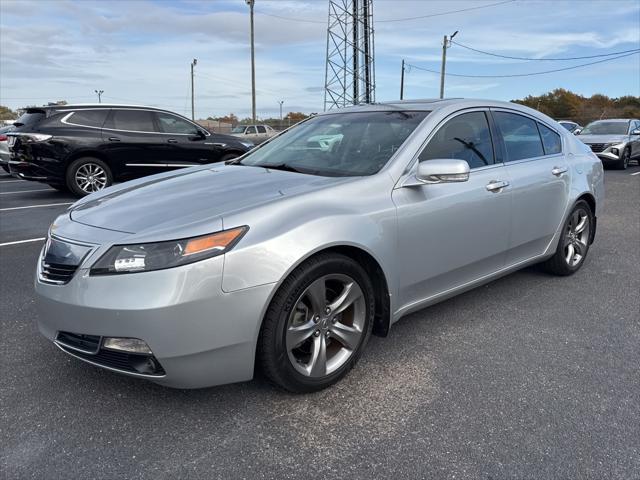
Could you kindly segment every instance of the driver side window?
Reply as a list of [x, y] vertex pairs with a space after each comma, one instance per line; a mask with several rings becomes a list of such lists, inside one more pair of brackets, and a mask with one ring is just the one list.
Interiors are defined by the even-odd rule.
[[471, 169], [494, 164], [495, 160], [492, 141], [488, 121], [485, 113], [477, 111], [459, 115], [449, 120], [439, 129], [420, 154], [419, 162], [437, 159], [457, 159], [467, 161]]

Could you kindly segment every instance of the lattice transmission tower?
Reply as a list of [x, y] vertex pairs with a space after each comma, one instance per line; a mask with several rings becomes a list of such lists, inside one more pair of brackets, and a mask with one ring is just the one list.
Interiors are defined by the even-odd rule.
[[329, 0], [329, 8], [327, 38], [324, 109], [340, 108], [345, 106], [363, 103], [371, 103], [375, 101], [375, 74], [374, 51], [373, 0]]

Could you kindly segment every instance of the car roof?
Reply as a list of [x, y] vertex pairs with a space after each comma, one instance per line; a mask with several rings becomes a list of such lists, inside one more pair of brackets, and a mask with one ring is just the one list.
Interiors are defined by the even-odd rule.
[[529, 107], [511, 102], [483, 99], [457, 98], [447, 98], [443, 99], [417, 99], [386, 101], [369, 104], [363, 104], [341, 108], [324, 112], [320, 115], [339, 113], [345, 111], [355, 112], [411, 110], [420, 111], [433, 111], [452, 106], [457, 106], [470, 108], [477, 107], [488, 107], [517, 109], [524, 111], [529, 110]]
[[636, 119], [600, 119], [592, 122], [591, 123], [611, 122], [621, 123], [624, 122], [626, 123], [632, 121]]

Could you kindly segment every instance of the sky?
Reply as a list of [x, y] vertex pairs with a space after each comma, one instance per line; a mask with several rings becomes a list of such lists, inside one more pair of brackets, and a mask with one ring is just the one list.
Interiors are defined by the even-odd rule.
[[[103, 90], [102, 102], [152, 105], [190, 116], [190, 62], [197, 57], [194, 77], [196, 117], [218, 116], [233, 112], [242, 118], [251, 114], [249, 10], [244, 0], [0, 0], [0, 104], [15, 108], [65, 99], [71, 103], [97, 102], [96, 90]], [[431, 98], [439, 96], [439, 75], [415, 67], [440, 71], [443, 35], [459, 31], [454, 40], [469, 47], [501, 55], [531, 58], [560, 58], [598, 55], [640, 48], [640, 0], [514, 0], [496, 5], [501, 0], [374, 0], [376, 101], [399, 99], [401, 59], [412, 65], [405, 74], [405, 98]], [[279, 100], [285, 111], [319, 112], [323, 111], [328, 0], [255, 0], [255, 26], [257, 113], [259, 117], [279, 116]], [[599, 93], [614, 97], [629, 95], [640, 96], [640, 55], [635, 55], [567, 71], [527, 77], [487, 78], [446, 77], [446, 96], [510, 100], [544, 93], [560, 86], [586, 96]], [[499, 58], [475, 52], [453, 44], [447, 53], [447, 73], [467, 75], [508, 75], [530, 73], [573, 66], [606, 58], [559, 61], [528, 61]], [[427, 15], [431, 17], [402, 20]]]

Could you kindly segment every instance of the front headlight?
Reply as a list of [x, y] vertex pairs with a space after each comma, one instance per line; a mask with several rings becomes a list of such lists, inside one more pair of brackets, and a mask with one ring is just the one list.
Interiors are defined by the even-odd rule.
[[222, 254], [233, 248], [248, 230], [248, 226], [244, 226], [203, 236], [180, 240], [163, 242], [112, 246], [94, 265], [90, 271], [90, 275], [98, 275], [143, 272], [165, 269], [195, 262]]

